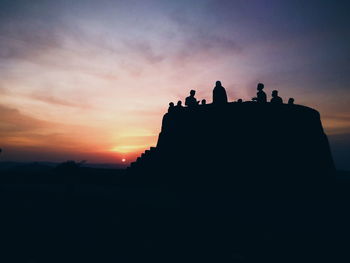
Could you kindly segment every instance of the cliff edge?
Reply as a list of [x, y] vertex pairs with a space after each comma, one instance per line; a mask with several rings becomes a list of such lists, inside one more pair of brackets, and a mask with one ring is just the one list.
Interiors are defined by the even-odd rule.
[[129, 171], [159, 172], [166, 176], [166, 172], [180, 177], [184, 176], [188, 179], [191, 177], [204, 179], [209, 173], [211, 178], [242, 178], [249, 175], [251, 179], [265, 181], [269, 179], [292, 178], [305, 181], [310, 180], [319, 180], [332, 174], [335, 169], [327, 137], [323, 129], [319, 114], [316, 110], [300, 105], [296, 105], [249, 102], [233, 102], [222, 105], [207, 104], [194, 107], [176, 107], [164, 115], [161, 130], [156, 147], [146, 151], [136, 162], [131, 165]]

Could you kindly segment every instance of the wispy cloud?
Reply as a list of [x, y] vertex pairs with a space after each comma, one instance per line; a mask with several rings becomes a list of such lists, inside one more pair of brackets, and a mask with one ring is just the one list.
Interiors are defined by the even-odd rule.
[[[119, 147], [137, 147], [154, 144], [156, 138], [143, 136], [144, 132], [154, 134], [159, 131], [162, 115], [169, 101], [183, 100], [191, 89], [196, 89], [198, 97], [210, 100], [212, 88], [216, 80], [222, 80], [231, 99], [241, 98], [249, 99], [255, 95], [257, 82], [265, 82], [268, 94], [273, 89], [278, 89], [284, 98], [295, 97], [297, 101], [317, 108], [322, 114], [327, 132], [340, 134], [350, 131], [348, 113], [349, 97], [348, 92], [350, 51], [349, 19], [346, 11], [349, 4], [344, 1], [336, 2], [311, 0], [307, 2], [296, 1], [224, 0], [163, 1], [159, 0], [141, 1], [80, 0], [40, 1], [13, 0], [0, 2], [0, 102], [7, 106], [0, 106], [0, 131], [2, 142], [45, 148], [52, 147], [54, 151], [66, 147], [91, 150]], [[136, 136], [122, 136], [128, 133]]]
[[12, 136], [18, 133], [24, 133], [48, 127], [51, 126], [49, 122], [44, 121], [24, 115], [19, 110], [1, 105], [0, 106], [0, 132], [2, 135], [2, 138], [4, 138], [3, 136]]
[[[96, 140], [100, 140], [100, 136], [94, 136], [94, 138], [89, 134], [92, 132], [96, 132], [91, 127], [88, 131], [85, 126], [72, 125], [68, 125], [55, 122], [46, 121], [24, 114], [17, 109], [5, 106], [6, 105], [0, 105], [0, 133], [2, 146], [12, 147], [12, 146], [35, 147], [43, 147], [55, 149], [70, 149], [74, 151], [80, 151], [84, 149], [89, 149], [92, 145], [96, 145]], [[101, 142], [100, 146], [96, 146], [95, 149], [101, 149], [101, 146], [106, 147], [105, 142]], [[79, 140], [79, 138], [84, 138], [83, 140]]]
[[332, 135], [342, 135], [349, 134], [350, 136], [350, 114], [348, 113], [343, 114], [339, 113], [339, 114], [328, 115], [322, 116], [323, 123], [327, 134]]
[[36, 100], [47, 103], [52, 104], [63, 106], [73, 107], [84, 108], [82, 109], [92, 108], [92, 106], [85, 103], [70, 101], [69, 101], [66, 99], [62, 99], [57, 97], [44, 94], [39, 94], [35, 93], [29, 96], [29, 97]]
[[160, 62], [164, 60], [164, 55], [158, 54], [157, 55], [155, 51], [152, 47], [147, 41], [143, 40], [144, 41], [136, 40], [123, 40], [124, 46], [125, 44], [124, 48], [130, 52], [130, 55], [135, 55], [140, 57], [141, 58], [145, 59], [146, 62], [152, 64]]

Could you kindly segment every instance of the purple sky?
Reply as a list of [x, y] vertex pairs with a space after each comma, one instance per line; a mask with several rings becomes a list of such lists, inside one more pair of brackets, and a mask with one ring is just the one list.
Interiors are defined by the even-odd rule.
[[265, 83], [267, 94], [277, 88], [283, 98], [295, 97], [296, 103], [312, 107], [320, 111], [325, 129], [329, 137], [337, 166], [341, 169], [350, 169], [350, 95], [349, 91], [350, 75], [350, 23], [348, 13], [350, 5], [347, 1], [225, 1], [109, 1], [105, 0], [65, 1], [12, 1], [0, 1], [0, 133], [3, 152], [1, 160], [14, 160], [63, 161], [67, 159], [86, 159], [91, 162], [118, 162], [124, 157], [130, 162], [138, 153], [155, 144], [160, 127], [162, 114], [166, 111], [168, 102], [183, 99], [191, 89], [197, 90], [198, 99], [206, 98], [210, 102], [212, 88], [216, 80], [221, 80], [231, 100], [242, 98], [247, 100], [254, 96], [257, 82]]

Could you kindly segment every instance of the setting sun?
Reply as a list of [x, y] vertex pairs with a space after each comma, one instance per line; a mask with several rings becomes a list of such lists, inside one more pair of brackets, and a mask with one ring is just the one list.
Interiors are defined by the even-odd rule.
[[[243, 1], [235, 6], [234, 1], [205, 1], [194, 4], [188, 1], [153, 1], [157, 7], [144, 9], [144, 1], [83, 1], [47, 1], [43, 4], [24, 1], [1, 1], [0, 52], [0, 115], [1, 161], [40, 161], [61, 162], [65, 160], [87, 160], [91, 162], [119, 162], [124, 157], [130, 162], [136, 159], [137, 155], [156, 145], [163, 115], [167, 112], [169, 102], [184, 101], [191, 89], [195, 89], [198, 100], [206, 99], [208, 105], [212, 100], [212, 90], [216, 80], [221, 80], [230, 102], [240, 99], [246, 101], [255, 96], [257, 82], [264, 82], [268, 96], [275, 89], [279, 89], [283, 98], [295, 98], [297, 104], [304, 104], [319, 110], [325, 120], [325, 131], [332, 135], [329, 139], [336, 159], [348, 168], [348, 152], [344, 153], [342, 145], [350, 142], [350, 119], [348, 83], [348, 55], [347, 27], [337, 14], [347, 9], [334, 6], [331, 13], [327, 7], [319, 13], [314, 11], [315, 6], [308, 2], [304, 4], [298, 21], [290, 10], [299, 10], [299, 5], [292, 1], [277, 5], [271, 10], [259, 1], [255, 3]], [[267, 14], [261, 16], [260, 5], [266, 10]], [[227, 8], [221, 8], [229, 2], [233, 3]]]

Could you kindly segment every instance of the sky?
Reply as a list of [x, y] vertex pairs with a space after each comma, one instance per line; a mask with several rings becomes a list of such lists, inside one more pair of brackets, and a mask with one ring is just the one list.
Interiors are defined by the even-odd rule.
[[324, 128], [329, 138], [337, 169], [350, 169], [350, 29], [350, 4], [346, 1], [334, 1], [312, 0], [307, 1], [247, 0], [198, 1], [182, 0], [173, 1], [147, 0], [78, 0], [34, 1], [0, 0], [0, 146], [3, 150], [0, 156], [0, 161], [45, 161], [86, 160], [92, 163], [120, 163], [123, 158], [128, 163], [150, 146], [155, 146], [161, 126], [161, 121], [170, 101], [184, 100], [191, 89], [195, 89], [197, 98], [211, 101], [212, 88], [219, 79], [227, 91], [230, 102], [237, 99], [250, 100], [256, 93], [256, 83], [263, 82], [268, 95], [276, 88], [285, 101], [294, 96], [296, 104], [302, 104], [316, 109], [320, 112]]

